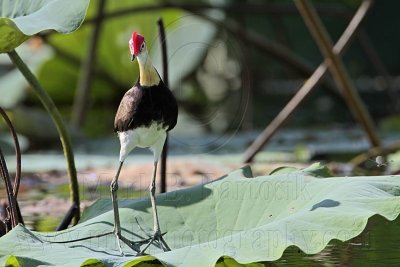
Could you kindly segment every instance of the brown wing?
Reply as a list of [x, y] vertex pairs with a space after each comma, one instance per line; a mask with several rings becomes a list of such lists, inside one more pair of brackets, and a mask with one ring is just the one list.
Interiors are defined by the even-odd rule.
[[165, 86], [165, 90], [161, 90], [163, 91], [162, 95], [162, 99], [164, 99], [163, 104], [163, 122], [166, 127], [167, 125], [167, 131], [171, 130], [175, 127], [177, 123], [178, 111], [178, 106], [175, 98], [170, 90], [166, 87]]
[[114, 131], [119, 132], [126, 131], [132, 128], [132, 123], [135, 117], [136, 112], [141, 101], [142, 96], [142, 92], [136, 85], [126, 92], [121, 101], [118, 109], [116, 115], [114, 123]]

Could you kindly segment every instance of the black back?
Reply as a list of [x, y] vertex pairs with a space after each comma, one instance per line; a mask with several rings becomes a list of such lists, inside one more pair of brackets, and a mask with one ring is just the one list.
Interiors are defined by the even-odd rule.
[[149, 127], [154, 122], [161, 123], [164, 128], [168, 131], [174, 128], [177, 122], [178, 108], [176, 100], [171, 91], [170, 91], [161, 80], [158, 85], [148, 87], [142, 86], [137, 81], [136, 85], [126, 92], [120, 103], [114, 122], [114, 132], [120, 132], [130, 130], [140, 127]]

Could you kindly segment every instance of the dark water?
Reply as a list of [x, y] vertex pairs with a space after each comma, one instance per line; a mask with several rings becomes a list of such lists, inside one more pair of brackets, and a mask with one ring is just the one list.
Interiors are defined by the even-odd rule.
[[362, 234], [346, 242], [341, 242], [337, 240], [331, 241], [329, 245], [321, 252], [315, 255], [307, 255], [300, 251], [295, 247], [288, 248], [281, 259], [273, 263], [272, 266], [305, 266], [309, 267], [344, 266], [400, 266], [400, 220], [399, 218], [394, 221], [389, 221], [380, 216], [375, 216], [370, 219], [366, 228]]

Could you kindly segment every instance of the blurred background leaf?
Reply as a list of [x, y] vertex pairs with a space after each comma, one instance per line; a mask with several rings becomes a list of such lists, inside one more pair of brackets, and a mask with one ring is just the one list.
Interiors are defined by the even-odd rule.
[[40, 1], [30, 0], [19, 1], [1, 0], [0, 25], [0, 53], [9, 52], [13, 50], [28, 38], [28, 37], [44, 30], [55, 30], [59, 32], [66, 33], [76, 30], [84, 19], [86, 10], [89, 0], [73, 0], [69, 1], [55, 0], [44, 0]]

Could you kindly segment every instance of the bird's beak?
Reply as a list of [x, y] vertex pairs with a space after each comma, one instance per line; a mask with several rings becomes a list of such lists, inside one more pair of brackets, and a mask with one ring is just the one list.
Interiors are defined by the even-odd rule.
[[134, 61], [135, 57], [136, 56], [132, 54], [131, 61]]

